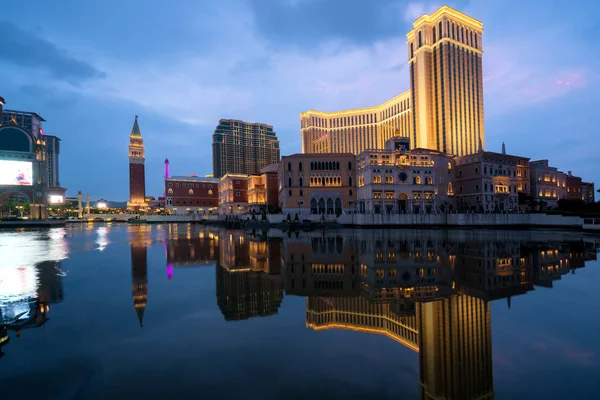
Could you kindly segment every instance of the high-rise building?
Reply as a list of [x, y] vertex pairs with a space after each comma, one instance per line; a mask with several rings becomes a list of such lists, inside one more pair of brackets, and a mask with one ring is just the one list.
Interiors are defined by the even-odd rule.
[[227, 174], [243, 174], [247, 175], [260, 173], [260, 170], [267, 166], [278, 162], [280, 155], [279, 142], [272, 126], [261, 123], [251, 123], [229, 119], [221, 119], [213, 135], [213, 177], [219, 178]]
[[423, 15], [414, 22], [413, 29], [407, 34], [408, 60], [410, 71], [410, 89], [378, 106], [337, 112], [308, 111], [300, 114], [302, 147], [302, 153], [359, 153], [366, 149], [383, 149], [387, 140], [393, 136], [410, 136], [410, 147], [435, 150], [460, 156], [474, 153], [485, 145], [484, 134], [482, 73], [482, 23], [447, 6], [443, 6], [431, 15]]
[[130, 199], [128, 203], [128, 209], [135, 210], [145, 210], [147, 206], [145, 199], [145, 153], [142, 136], [138, 124], [138, 116], [136, 115], [133, 127], [130, 134], [129, 155], [129, 169], [130, 191]]
[[44, 136], [46, 143], [47, 155], [48, 183], [48, 187], [60, 187], [59, 161], [60, 149], [60, 141], [61, 141], [58, 137], [51, 135], [46, 135]]

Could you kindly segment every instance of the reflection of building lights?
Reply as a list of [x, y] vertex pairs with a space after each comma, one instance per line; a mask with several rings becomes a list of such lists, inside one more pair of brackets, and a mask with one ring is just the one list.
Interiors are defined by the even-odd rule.
[[106, 248], [109, 243], [110, 243], [108, 239], [108, 228], [106, 227], [99, 227], [97, 230], [98, 239], [97, 237], [96, 244], [98, 245], [97, 250], [102, 251]]
[[173, 266], [172, 264], [168, 264], [166, 270], [168, 279], [171, 280], [173, 273]]

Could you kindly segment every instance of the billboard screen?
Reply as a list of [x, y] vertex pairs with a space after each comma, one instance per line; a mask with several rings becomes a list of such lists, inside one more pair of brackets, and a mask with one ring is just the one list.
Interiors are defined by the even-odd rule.
[[64, 204], [64, 197], [61, 195], [50, 195], [50, 203], [53, 204]]
[[32, 171], [32, 163], [27, 161], [0, 160], [0, 185], [32, 186], [33, 182]]

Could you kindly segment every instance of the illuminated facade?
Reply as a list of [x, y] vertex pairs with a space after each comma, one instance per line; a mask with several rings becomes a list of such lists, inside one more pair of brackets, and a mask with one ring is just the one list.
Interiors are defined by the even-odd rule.
[[336, 112], [308, 111], [300, 114], [302, 153], [359, 153], [367, 149], [383, 149], [386, 141], [393, 136], [410, 137], [411, 148], [425, 148], [460, 156], [474, 153], [485, 146], [484, 130], [482, 62], [482, 23], [447, 6], [443, 6], [431, 15], [423, 15], [414, 22], [413, 29], [407, 34], [408, 62], [410, 70], [410, 90], [374, 107]]
[[278, 177], [279, 203], [284, 213], [316, 214], [339, 215], [343, 213], [349, 213], [356, 201], [355, 155], [347, 153], [342, 154], [296, 154], [283, 157], [279, 166]]
[[135, 116], [134, 124], [130, 134], [129, 155], [129, 168], [130, 198], [127, 206], [129, 210], [142, 211], [146, 210], [148, 208], [145, 195], [145, 153], [142, 136], [138, 124], [138, 116]]
[[[0, 125], [0, 168], [8, 180], [0, 182], [0, 204], [10, 201], [15, 202], [15, 204], [28, 203], [30, 211], [28, 218], [37, 220], [46, 218], [47, 193], [48, 189], [47, 155], [46, 142], [44, 137], [40, 135], [41, 128], [35, 125], [35, 120], [30, 121], [30, 129], [25, 129], [17, 124], [17, 115], [12, 114], [9, 121]], [[4, 98], [0, 97], [0, 114], [5, 116], [10, 112], [3, 113]], [[20, 212], [21, 217], [24, 213], [24, 207]], [[4, 215], [9, 217], [15, 215]]]
[[582, 199], [585, 203], [590, 204], [595, 202], [595, 186], [593, 182], [582, 182]]
[[412, 116], [410, 96], [410, 92], [407, 91], [380, 105], [374, 107], [333, 112], [323, 112], [311, 110], [300, 114], [301, 129], [302, 153], [349, 153], [358, 154], [367, 149], [383, 149], [387, 140], [395, 136], [411, 137], [412, 127]]
[[218, 196], [219, 180], [211, 178], [203, 178], [195, 176], [172, 176], [165, 180], [165, 210], [167, 214], [179, 215], [190, 214], [208, 214], [216, 211], [218, 206]]
[[558, 200], [566, 198], [567, 189], [566, 188], [566, 175], [562, 173], [556, 168], [549, 165], [548, 160], [539, 160], [530, 162], [531, 176], [531, 194], [535, 201], [539, 203], [539, 208], [543, 210], [555, 208], [558, 204]]
[[279, 163], [264, 167], [259, 174], [253, 174], [248, 177], [248, 207], [256, 212], [267, 211], [269, 207], [274, 207], [278, 206], [278, 175]]
[[510, 155], [502, 153], [487, 152], [483, 151], [475, 154], [455, 158], [454, 190], [457, 208], [460, 212], [469, 210], [481, 212], [502, 211], [517, 211], [519, 206], [518, 195], [520, 178], [516, 176], [519, 169], [523, 173], [523, 160], [528, 160], [523, 157]]
[[248, 175], [232, 174], [225, 174], [219, 181], [218, 195], [219, 199], [218, 213], [221, 215], [234, 214], [242, 214], [248, 211]]
[[450, 209], [453, 202], [452, 174], [453, 170], [453, 158], [437, 151], [421, 149], [407, 150], [395, 150], [391, 147], [385, 150], [367, 150], [359, 154], [357, 158], [357, 213], [418, 213], [423, 212], [428, 213]]
[[252, 123], [230, 119], [221, 119], [213, 135], [212, 149], [213, 153], [213, 176], [218, 179], [227, 174], [257, 174], [267, 166], [278, 162], [280, 156], [279, 141], [271, 125], [260, 123]]

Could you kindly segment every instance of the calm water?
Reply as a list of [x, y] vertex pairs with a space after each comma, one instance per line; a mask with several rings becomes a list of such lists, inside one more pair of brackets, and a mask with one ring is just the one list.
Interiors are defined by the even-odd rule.
[[579, 233], [529, 231], [355, 230], [297, 233], [228, 231], [194, 225], [132, 225], [118, 224], [29, 231], [0, 231], [0, 395], [0, 399], [204, 398], [325, 399], [483, 399], [594, 398], [600, 390], [598, 294], [600, 266], [596, 258], [600, 238]]

